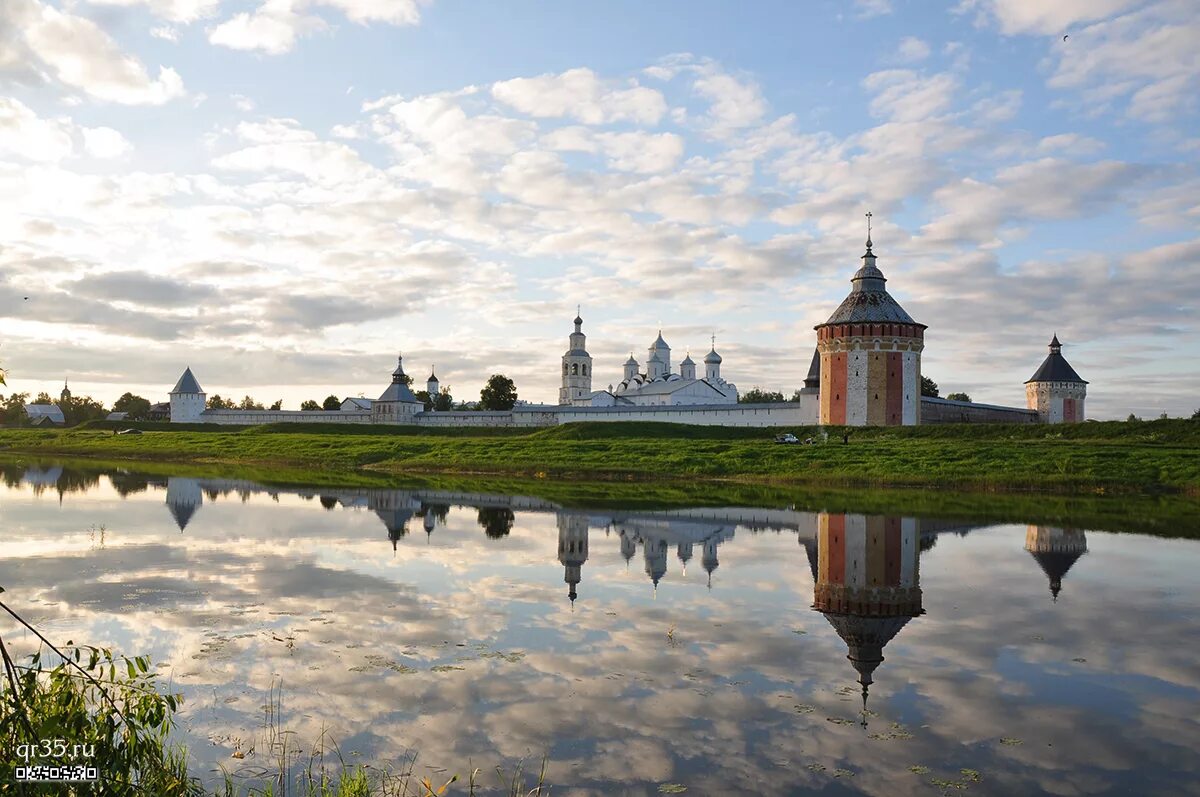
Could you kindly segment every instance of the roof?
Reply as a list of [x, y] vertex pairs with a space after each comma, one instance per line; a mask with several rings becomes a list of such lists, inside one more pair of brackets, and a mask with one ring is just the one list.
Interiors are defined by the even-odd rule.
[[1026, 383], [1037, 382], [1068, 382], [1084, 384], [1089, 384], [1080, 377], [1061, 354], [1061, 345], [1055, 335], [1049, 346], [1050, 352], [1035, 373]]
[[436, 376], [435, 370], [431, 369], [431, 373], [427, 381], [431, 381], [435, 382], [439, 381]]
[[373, 403], [373, 400], [360, 397], [348, 397], [342, 401], [343, 406], [348, 402], [359, 409], [366, 410], [370, 410]]
[[591, 357], [585, 349], [570, 349], [562, 356], [574, 356]]
[[126, 412], [118, 412], [114, 411], [107, 414], [105, 421], [118, 421], [127, 419], [128, 413]]
[[689, 386], [699, 384], [703, 384], [723, 397], [726, 394], [705, 380], [689, 380], [677, 379], [672, 381], [658, 380], [646, 383], [635, 390], [629, 391], [624, 395], [631, 396], [670, 394]]
[[823, 325], [817, 325], [816, 329], [831, 324], [860, 323], [889, 323], [918, 324], [885, 289], [886, 278], [875, 264], [876, 258], [869, 246], [863, 257], [863, 266], [852, 276], [852, 291]]
[[396, 381], [390, 384], [376, 401], [383, 402], [402, 402], [423, 404], [415, 396], [409, 387], [402, 382]]
[[705, 357], [703, 361], [707, 364], [718, 364], [722, 362], [722, 358], [715, 350], [715, 346]]
[[660, 329], [656, 340], [652, 343], [651, 348], [669, 348], [669, 345], [665, 341], [662, 336], [661, 330]]
[[200, 394], [204, 393], [190, 369], [190, 367], [187, 367], [170, 393], [173, 394]]
[[60, 424], [65, 424], [65, 419], [62, 410], [59, 406], [51, 404], [26, 404], [25, 411], [28, 417], [32, 421], [37, 421], [41, 419], [47, 419], [53, 423]]
[[681, 360], [681, 365], [686, 364], [694, 364], [694, 362], [690, 356], [690, 351], [682, 362]]
[[638, 365], [638, 361], [631, 355], [624, 365]]
[[808, 373], [804, 381], [806, 388], [812, 388], [819, 387], [820, 381], [820, 357], [819, 350], [814, 347], [814, 351]]

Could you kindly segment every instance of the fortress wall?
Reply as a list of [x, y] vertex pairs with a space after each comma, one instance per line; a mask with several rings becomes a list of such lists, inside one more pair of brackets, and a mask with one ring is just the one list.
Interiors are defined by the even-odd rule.
[[920, 402], [920, 424], [966, 423], [1039, 423], [1038, 413], [1034, 410], [958, 401], [922, 396]]
[[198, 418], [196, 422], [226, 425], [254, 425], [280, 423], [371, 423], [371, 413], [367, 411], [315, 411], [261, 410], [235, 410], [207, 410]]
[[556, 413], [559, 423], [585, 422], [645, 421], [705, 425], [750, 427], [809, 426], [817, 424], [818, 401], [816, 395], [801, 395], [801, 401], [765, 404], [695, 405], [688, 407], [669, 406], [659, 407], [614, 407], [610, 408], [564, 407]]

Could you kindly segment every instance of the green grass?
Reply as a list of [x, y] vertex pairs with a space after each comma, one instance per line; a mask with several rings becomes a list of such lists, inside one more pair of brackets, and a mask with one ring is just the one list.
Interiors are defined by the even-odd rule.
[[[841, 443], [841, 429], [830, 429], [829, 443], [815, 446], [780, 446], [770, 442], [775, 430], [683, 426], [651, 423], [588, 423], [533, 430], [429, 430], [403, 427], [337, 426], [316, 429], [279, 425], [215, 431], [157, 431], [121, 436], [92, 428], [65, 430], [0, 430], [0, 452], [43, 456], [64, 455], [145, 461], [231, 464], [329, 473], [371, 470], [401, 475], [461, 474], [612, 481], [717, 480], [779, 485], [924, 487], [1059, 493], [1181, 493], [1200, 496], [1200, 423], [1181, 419], [1132, 423], [1116, 422], [1053, 426], [1015, 425], [946, 425], [922, 427], [852, 429], [848, 446]], [[798, 436], [807, 437], [815, 430], [794, 429]]]

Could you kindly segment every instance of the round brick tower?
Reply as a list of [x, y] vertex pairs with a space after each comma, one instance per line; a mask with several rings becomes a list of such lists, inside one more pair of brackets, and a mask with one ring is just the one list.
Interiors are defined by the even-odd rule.
[[886, 278], [877, 267], [869, 230], [863, 264], [852, 278], [852, 291], [825, 323], [816, 326], [820, 369], [819, 422], [824, 425], [918, 425], [920, 417], [921, 355], [925, 325], [915, 322], [885, 289]]

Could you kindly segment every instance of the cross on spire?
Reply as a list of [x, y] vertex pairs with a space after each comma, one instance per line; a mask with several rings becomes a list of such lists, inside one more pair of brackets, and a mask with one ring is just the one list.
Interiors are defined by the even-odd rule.
[[868, 249], [872, 248], [871, 231], [871, 223], [873, 215], [869, 210], [865, 215], [867, 220], [868, 230], [867, 242], [866, 243]]

